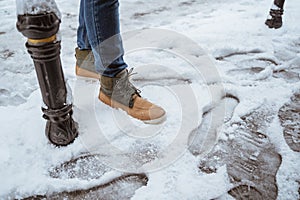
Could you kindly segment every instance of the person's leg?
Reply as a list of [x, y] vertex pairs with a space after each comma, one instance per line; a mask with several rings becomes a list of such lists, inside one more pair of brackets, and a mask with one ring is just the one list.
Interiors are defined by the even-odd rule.
[[149, 123], [161, 123], [165, 118], [165, 111], [161, 108], [149, 102], [141, 97], [138, 90], [130, 83], [129, 78], [130, 73], [126, 70], [127, 66], [123, 59], [123, 53], [124, 53], [120, 34], [119, 15], [119, 4], [118, 0], [82, 0], [84, 8], [84, 17], [89, 43], [91, 45], [93, 54], [95, 59], [95, 65], [97, 72], [101, 74], [100, 78], [101, 86], [99, 94], [99, 99], [104, 103], [112, 107], [119, 108], [124, 110], [133, 117]]
[[122, 42], [120, 34], [119, 17], [119, 4], [118, 0], [81, 0], [85, 2], [84, 4], [84, 12], [85, 24], [87, 28], [87, 32], [90, 45], [91, 45], [95, 61], [96, 70], [101, 74], [108, 77], [113, 77], [127, 67], [127, 66], [123, 59], [123, 49]]
[[100, 74], [107, 76], [112, 77], [127, 67], [123, 59], [123, 54], [122, 43], [119, 31], [118, 1], [92, 0], [81, 0], [80, 4], [79, 19], [79, 26], [77, 32], [77, 42], [78, 48], [75, 49], [76, 61], [76, 74], [80, 76], [95, 78], [100, 78]]
[[[60, 146], [67, 145], [74, 141], [78, 134], [76, 122], [73, 121], [72, 116], [72, 104], [68, 104], [67, 99], [67, 91], [63, 74], [60, 57], [60, 41], [55, 37], [59, 29], [60, 20], [58, 16], [59, 12], [57, 8], [54, 0], [46, 1], [42, 5], [38, 2], [32, 5], [32, 1], [21, 1], [17, 0], [18, 16], [17, 28], [28, 40], [26, 44], [27, 49], [33, 60], [44, 104], [46, 105], [46, 108], [41, 108], [45, 115], [43, 116], [47, 121], [46, 130], [46, 134], [49, 140], [54, 144]], [[35, 13], [36, 9], [41, 11], [39, 13]]]
[[86, 24], [85, 19], [85, 0], [81, 0], [80, 2], [79, 17], [79, 25], [77, 31], [77, 48], [75, 48], [76, 66], [76, 75], [86, 77], [92, 78], [99, 79], [100, 77], [99, 73], [96, 72], [94, 58], [89, 41], [88, 37]]
[[83, 0], [80, 1], [79, 16], [79, 25], [77, 31], [77, 45], [80, 50], [91, 50], [91, 46], [89, 42], [88, 36], [87, 35], [87, 31], [85, 23], [85, 16], [84, 18], [85, 12], [84, 13], [85, 9], [85, 1]]
[[274, 2], [270, 10], [269, 15], [265, 23], [269, 28], [273, 28], [277, 29], [281, 27], [282, 25], [282, 17], [284, 10], [283, 8], [285, 0], [274, 0]]

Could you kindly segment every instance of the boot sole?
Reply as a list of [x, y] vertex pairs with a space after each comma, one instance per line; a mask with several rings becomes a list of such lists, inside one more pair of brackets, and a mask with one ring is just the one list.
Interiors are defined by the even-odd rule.
[[88, 70], [81, 68], [77, 65], [76, 64], [76, 68], [75, 72], [77, 76], [79, 76], [87, 78], [100, 79], [100, 74], [98, 74], [94, 72], [92, 72]]
[[105, 104], [113, 108], [120, 109], [124, 110], [127, 114], [136, 119], [140, 120], [146, 124], [160, 124], [166, 121], [166, 114], [165, 114], [158, 118], [154, 119], [141, 119], [137, 117], [132, 116], [129, 112], [128, 107], [127, 107], [124, 105], [113, 100], [104, 94], [100, 92], [98, 99]]

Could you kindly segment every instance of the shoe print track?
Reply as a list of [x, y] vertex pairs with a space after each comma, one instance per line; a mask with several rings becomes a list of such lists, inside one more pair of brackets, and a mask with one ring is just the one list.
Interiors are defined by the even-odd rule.
[[218, 139], [218, 130], [222, 125], [230, 120], [233, 114], [235, 107], [239, 104], [239, 99], [233, 95], [227, 94], [221, 100], [217, 105], [211, 108], [207, 111], [203, 113], [203, 118], [201, 123], [199, 127], [192, 131], [192, 132], [189, 136], [188, 144], [188, 148], [191, 153], [196, 156], [210, 151], [210, 147], [214, 146]]
[[296, 92], [291, 98], [290, 102], [287, 103], [281, 107], [278, 113], [279, 118], [282, 126], [284, 128], [283, 132], [285, 140], [288, 145], [293, 151], [300, 152], [300, 91]]
[[262, 199], [277, 199], [278, 189], [276, 181], [276, 174], [281, 164], [281, 156], [276, 151], [273, 145], [269, 140], [266, 134], [269, 125], [272, 121], [275, 115], [265, 107], [261, 107], [242, 117], [241, 118], [241, 122], [237, 124], [231, 124], [237, 127], [230, 135], [227, 140], [219, 140], [217, 145], [214, 148], [211, 153], [201, 160], [199, 167], [202, 172], [209, 173], [216, 172], [219, 167], [226, 165], [229, 177], [232, 187], [228, 193], [236, 199], [240, 200], [249, 199], [253, 199], [257, 200]]
[[49, 195], [51, 196], [40, 195], [29, 197], [23, 200], [38, 200], [47, 199], [56, 200], [65, 199], [65, 200], [69, 199], [76, 200], [89, 199], [112, 200], [117, 200], [121, 199], [128, 200], [134, 195], [136, 190], [143, 186], [147, 185], [148, 180], [145, 174], [128, 174], [130, 175], [125, 175], [117, 178], [107, 183], [102, 185], [96, 186], [92, 188], [84, 190], [78, 190], [70, 192], [62, 192], [57, 194]]
[[[87, 189], [82, 189], [69, 192], [62, 192], [54, 194], [48, 195], [37, 195], [26, 198], [26, 200], [49, 199], [70, 199], [74, 200], [89, 199], [117, 200], [122, 199], [126, 200], [131, 198], [135, 193], [136, 190], [143, 186], [147, 185], [148, 179], [146, 175], [142, 173], [138, 174], [129, 173], [120, 176], [106, 183]], [[63, 179], [71, 179], [92, 180], [99, 179], [107, 172], [111, 171], [112, 169], [103, 164], [101, 160], [101, 155], [86, 155], [66, 162], [49, 170], [50, 177], [54, 178]]]

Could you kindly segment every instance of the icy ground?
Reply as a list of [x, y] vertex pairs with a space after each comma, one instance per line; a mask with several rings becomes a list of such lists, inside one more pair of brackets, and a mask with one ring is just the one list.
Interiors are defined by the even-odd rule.
[[[256, 195], [273, 199], [299, 199], [300, 166], [299, 139], [299, 108], [300, 96], [295, 94], [300, 92], [300, 37], [299, 14], [300, 0], [286, 1], [283, 28], [276, 30], [269, 30], [264, 24], [272, 0], [251, 0], [226, 1], [190, 0], [167, 1], [149, 0], [145, 1], [131, 0], [120, 0], [121, 26], [123, 32], [147, 28], [163, 28], [185, 35], [207, 51], [222, 76], [221, 82], [231, 96], [218, 103], [228, 105], [226, 109], [232, 112], [222, 129], [218, 127], [220, 138], [216, 146], [206, 155], [201, 154], [204, 150], [194, 143], [185, 151], [166, 165], [154, 169], [145, 167], [148, 180], [147, 185], [137, 189], [132, 199], [229, 199], [234, 198], [241, 199], [241, 190], [249, 190]], [[61, 27], [62, 43], [62, 61], [66, 77], [74, 93], [75, 117], [79, 123], [81, 136], [71, 145], [65, 148], [56, 148], [49, 144], [44, 134], [44, 121], [41, 117], [40, 107], [42, 103], [32, 62], [24, 46], [26, 40], [15, 29], [16, 16], [14, 3], [0, 0], [0, 66], [0, 109], [1, 113], [0, 156], [0, 199], [12, 199], [80, 189], [85, 189], [105, 183], [118, 175], [117, 171], [95, 180], [67, 179], [56, 179], [49, 176], [49, 169], [80, 155], [87, 150], [87, 137], [95, 128], [89, 115], [95, 111], [96, 119], [105, 137], [121, 150], [136, 153], [136, 158], [151, 165], [151, 160], [156, 158], [158, 151], [162, 151], [176, 139], [182, 122], [181, 116], [184, 105], [180, 104], [180, 96], [173, 92], [192, 87], [198, 105], [190, 117], [201, 118], [203, 113], [203, 120], [185, 127], [185, 131], [197, 135], [207, 120], [206, 107], [210, 105], [217, 110], [218, 106], [211, 103], [208, 87], [221, 84], [210, 78], [206, 86], [179, 56], [155, 50], [138, 50], [126, 55], [126, 60], [130, 66], [138, 68], [148, 64], [167, 66], [166, 71], [148, 70], [141, 70], [134, 80], [141, 89], [144, 96], [164, 107], [168, 114], [168, 119], [161, 127], [149, 127], [134, 120], [135, 125], [152, 131], [156, 134], [142, 139], [142, 133], [136, 133], [135, 129], [119, 123], [114, 117], [124, 114], [120, 111], [114, 111], [97, 101], [98, 82], [75, 78], [74, 74], [78, 2], [63, 0], [57, 2], [62, 14], [63, 22]], [[162, 41], [162, 47], [171, 49], [181, 41]], [[170, 75], [171, 68], [180, 74]], [[120, 126], [128, 135], [119, 132]], [[296, 139], [291, 138], [289, 134], [294, 134]], [[142, 140], [133, 140], [136, 136]], [[202, 141], [197, 136], [195, 141]], [[121, 166], [110, 166], [117, 169]], [[236, 190], [238, 184], [243, 185]], [[250, 157], [251, 162], [245, 159]]]

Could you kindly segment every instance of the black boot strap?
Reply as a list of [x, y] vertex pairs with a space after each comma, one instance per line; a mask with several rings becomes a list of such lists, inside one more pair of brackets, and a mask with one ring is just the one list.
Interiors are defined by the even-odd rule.
[[63, 122], [67, 120], [71, 117], [73, 113], [72, 108], [72, 104], [68, 105], [67, 105], [59, 109], [48, 109], [42, 108], [43, 114], [44, 112], [43, 117], [44, 119], [49, 120], [54, 123], [56, 123]]
[[282, 9], [271, 9], [270, 11], [270, 15], [273, 17], [281, 17], [283, 14], [284, 10]]

